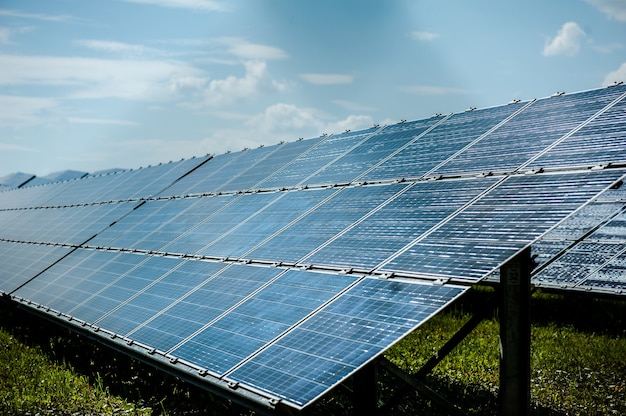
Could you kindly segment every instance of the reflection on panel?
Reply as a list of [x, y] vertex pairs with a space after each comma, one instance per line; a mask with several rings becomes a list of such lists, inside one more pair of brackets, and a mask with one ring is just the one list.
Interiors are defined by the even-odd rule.
[[498, 171], [511, 171], [520, 167], [548, 146], [572, 130], [609, 104], [622, 94], [616, 89], [604, 89], [547, 98], [537, 101], [507, 122], [437, 170], [434, 174], [445, 174]]
[[[397, 197], [317, 252], [302, 260], [302, 263], [319, 264], [338, 267], [366, 269], [372, 269], [418, 237], [423, 234], [487, 189], [498, 180], [494, 178], [474, 178], [476, 179], [423, 182], [418, 182]], [[416, 271], [420, 266], [415, 266], [410, 269]]]

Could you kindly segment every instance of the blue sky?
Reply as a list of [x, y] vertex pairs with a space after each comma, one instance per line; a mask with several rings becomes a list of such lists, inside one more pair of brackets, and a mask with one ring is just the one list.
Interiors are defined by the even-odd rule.
[[90, 172], [112, 168], [132, 168], [202, 155], [334, 133], [463, 110], [471, 106], [480, 108], [504, 104], [511, 100], [545, 97], [557, 91], [574, 92], [626, 81], [626, 0], [531, 0], [527, 1], [367, 0], [227, 0], [0, 0], [0, 176], [19, 171], [43, 176], [66, 168]]

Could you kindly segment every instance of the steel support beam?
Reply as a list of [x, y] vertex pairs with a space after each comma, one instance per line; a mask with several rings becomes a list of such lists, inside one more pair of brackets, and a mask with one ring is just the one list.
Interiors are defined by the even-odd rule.
[[356, 416], [371, 416], [377, 414], [378, 398], [377, 373], [377, 366], [375, 361], [368, 364], [353, 375], [353, 414]]
[[530, 296], [530, 274], [532, 266], [530, 247], [528, 247], [500, 268], [500, 288], [501, 300], [500, 309], [500, 376], [499, 407], [500, 415], [513, 416], [529, 415], [530, 405], [530, 318], [529, 314]]

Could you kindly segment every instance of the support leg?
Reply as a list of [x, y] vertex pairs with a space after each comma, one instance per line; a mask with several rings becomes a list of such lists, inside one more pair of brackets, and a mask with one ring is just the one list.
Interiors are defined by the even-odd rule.
[[355, 416], [371, 416], [377, 414], [378, 395], [377, 378], [377, 370], [375, 362], [371, 362], [356, 373], [353, 377], [353, 410]]
[[531, 265], [530, 248], [528, 248], [500, 268], [500, 290], [501, 294], [500, 317], [500, 344], [501, 348], [500, 371], [500, 388], [499, 395], [500, 415], [513, 416], [528, 415], [530, 406], [530, 319], [529, 315], [530, 293], [530, 279]]

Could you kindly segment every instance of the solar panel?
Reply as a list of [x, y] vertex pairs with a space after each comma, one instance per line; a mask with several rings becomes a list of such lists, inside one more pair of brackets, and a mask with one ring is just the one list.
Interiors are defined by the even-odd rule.
[[380, 208], [374, 211], [365, 218], [301, 261], [310, 264], [370, 270], [426, 232], [494, 184], [498, 180], [494, 178], [477, 178], [456, 180], [418, 182]]
[[360, 367], [379, 355], [390, 345], [416, 328], [463, 293], [467, 288], [453, 287], [442, 287], [367, 279], [362, 279], [341, 295], [306, 319], [299, 325], [225, 375], [229, 379], [250, 385], [286, 400], [296, 407], [303, 407], [351, 375]]
[[[386, 126], [144, 168], [99, 175], [0, 193], [0, 290], [18, 300], [117, 339], [149, 361], [163, 361], [177, 370], [192, 370], [210, 384], [228, 383], [235, 394], [256, 394], [273, 406], [275, 399], [299, 410], [305, 407], [350, 376], [532, 243], [542, 266], [534, 280], [542, 286], [625, 294], [626, 245], [623, 191], [615, 186], [625, 176], [624, 87], [613, 87]], [[590, 201], [610, 186], [615, 188]]]
[[348, 132], [337, 135], [326, 137], [318, 144], [292, 161], [289, 165], [269, 177], [258, 185], [264, 188], [286, 188], [298, 185], [306, 185], [310, 183], [309, 179], [342, 157], [367, 139], [379, 129], [377, 128], [373, 128], [357, 132]]
[[512, 171], [522, 166], [534, 156], [601, 110], [622, 94], [622, 89], [604, 89], [564, 95], [537, 100], [517, 115], [438, 169], [433, 173], [445, 175], [474, 172]]
[[26, 283], [52, 264], [71, 252], [72, 248], [60, 246], [22, 243], [14, 242], [0, 241], [0, 263], [2, 266], [0, 269], [0, 292], [5, 293], [11, 293], [20, 286]]
[[351, 182], [364, 174], [382, 160], [405, 145], [410, 141], [415, 139], [442, 120], [442, 116], [413, 122], [407, 122], [385, 128], [375, 133], [366, 140], [330, 164], [326, 166], [315, 175], [307, 179], [307, 184], [346, 183]]
[[366, 215], [406, 188], [407, 184], [393, 184], [386, 186], [367, 186], [344, 188], [341, 192], [337, 192], [326, 202], [284, 229], [270, 236], [261, 245], [242, 255], [243, 257], [255, 260], [274, 262], [297, 263], [343, 231], [349, 228]]
[[478, 281], [588, 201], [620, 179], [623, 171], [609, 171], [509, 176], [494, 188], [436, 229], [416, 242], [405, 251], [393, 256], [381, 266], [381, 270], [392, 272], [412, 272], [421, 274], [463, 279], [474, 282]]
[[[532, 168], [575, 166], [614, 163], [620, 161], [626, 161], [626, 113], [626, 96], [622, 95], [620, 101], [538, 158], [528, 166]], [[611, 94], [611, 98], [618, 93], [626, 94], [626, 87], [614, 87], [616, 94]]]
[[374, 169], [366, 174], [362, 179], [366, 181], [386, 180], [404, 178], [418, 178], [432, 170], [469, 144], [504, 121], [527, 103], [515, 103], [510, 105], [455, 114], [445, 120], [423, 136], [417, 138], [388, 159], [384, 160]]

